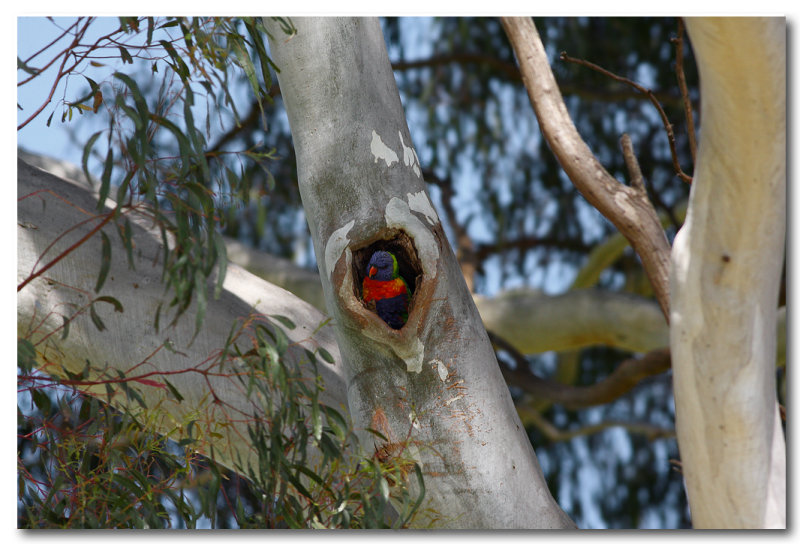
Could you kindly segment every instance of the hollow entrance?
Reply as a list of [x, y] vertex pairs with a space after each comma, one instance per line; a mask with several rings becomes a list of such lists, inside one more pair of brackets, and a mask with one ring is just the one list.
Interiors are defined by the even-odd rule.
[[353, 261], [354, 291], [359, 300], [363, 300], [363, 280], [368, 274], [367, 268], [372, 255], [377, 251], [386, 251], [392, 253], [397, 260], [399, 273], [406, 283], [411, 293], [408, 311], [410, 316], [414, 305], [414, 294], [422, 278], [422, 267], [412, 240], [404, 231], [393, 230], [384, 234], [388, 237], [373, 241], [353, 252]]

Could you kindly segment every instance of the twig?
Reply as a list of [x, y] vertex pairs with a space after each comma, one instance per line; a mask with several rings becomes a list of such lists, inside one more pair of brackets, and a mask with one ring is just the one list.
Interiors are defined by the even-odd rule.
[[[103, 217], [102, 221], [93, 228], [76, 242], [71, 245], [51, 261], [35, 272], [33, 272], [18, 285], [17, 290], [18, 292], [33, 280], [41, 275], [68, 255], [80, 246], [98, 231], [102, 229], [115, 215], [115, 211], [113, 210], [96, 217]], [[81, 223], [85, 223], [94, 218], [92, 218]], [[50, 248], [48, 247], [45, 251]]]
[[[76, 27], [80, 24], [82, 17], [78, 17], [75, 22], [66, 29], [62, 31], [62, 33], [54, 38], [51, 42], [41, 48], [28, 57], [24, 62], [26, 65], [32, 62], [34, 58], [41, 54], [67, 35]], [[39, 73], [43, 71], [58, 58], [58, 55], [46, 65], [42, 68], [38, 69]], [[18, 86], [25, 83], [23, 82], [17, 84]]]
[[[423, 68], [445, 66], [452, 64], [483, 64], [500, 72], [510, 81], [521, 81], [521, 75], [517, 66], [499, 59], [495, 56], [483, 54], [466, 54], [439, 55], [424, 59], [409, 61], [400, 61], [392, 64], [393, 71], [397, 72], [418, 70]], [[563, 94], [577, 95], [591, 101], [616, 102], [627, 100], [647, 100], [647, 97], [638, 92], [625, 89], [617, 91], [597, 89], [588, 89], [583, 86], [565, 84], [560, 87]], [[680, 105], [682, 98], [679, 93], [663, 94], [661, 98], [663, 103], [676, 106]]]
[[656, 108], [662, 120], [668, 139], [674, 168], [678, 176], [687, 183], [691, 183], [692, 178], [683, 172], [678, 161], [677, 152], [673, 128], [666, 114], [652, 90], [648, 89], [629, 79], [615, 74], [595, 64], [585, 60], [571, 57], [565, 52], [561, 52], [560, 56], [561, 60], [581, 65], [594, 70], [610, 78], [628, 85], [647, 96], [650, 101]]
[[687, 132], [689, 140], [692, 163], [696, 164], [696, 139], [694, 122], [691, 101], [690, 100], [683, 67], [684, 26], [682, 18], [678, 18], [678, 37], [672, 40], [676, 45], [676, 63], [675, 67], [678, 83], [682, 98], [687, 125]]
[[636, 189], [646, 194], [646, 190], [642, 173], [637, 159], [634, 152], [630, 136], [626, 133], [624, 133], [621, 138], [621, 144], [623, 155], [631, 180], [631, 186]]
[[[69, 53], [78, 43], [80, 38], [86, 31], [92, 19], [90, 18], [76, 36], [71, 44], [63, 54], [63, 58], [58, 70], [55, 80], [45, 101], [31, 116], [20, 124], [17, 128], [18, 131], [24, 127], [29, 123], [43, 111], [51, 101], [58, 85], [62, 77], [70, 72], [65, 70], [65, 66], [69, 57]], [[36, 76], [33, 76], [26, 81], [31, 79]]]

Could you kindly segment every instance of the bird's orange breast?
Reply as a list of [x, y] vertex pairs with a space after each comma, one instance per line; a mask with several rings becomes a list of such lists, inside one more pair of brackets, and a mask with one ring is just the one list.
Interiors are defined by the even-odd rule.
[[369, 302], [373, 300], [381, 300], [386, 298], [390, 298], [407, 293], [407, 286], [401, 277], [386, 281], [374, 280], [368, 277], [364, 279], [362, 287], [363, 287], [362, 293], [364, 302]]

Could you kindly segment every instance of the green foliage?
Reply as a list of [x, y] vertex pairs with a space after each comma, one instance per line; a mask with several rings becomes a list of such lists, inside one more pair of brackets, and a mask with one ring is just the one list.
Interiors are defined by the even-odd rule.
[[176, 452], [165, 439], [152, 435], [132, 416], [114, 410], [96, 398], [82, 395], [73, 390], [32, 388], [29, 394], [37, 410], [18, 414], [18, 528], [161, 528], [170, 526], [173, 518], [181, 519], [186, 526], [193, 526], [200, 514], [184, 496], [184, 489], [194, 477], [191, 454], [187, 451]]
[[[319, 397], [323, 385], [315, 373], [303, 372], [301, 367], [283, 364], [289, 345], [281, 326], [267, 326], [259, 324], [255, 327], [257, 346], [253, 353], [240, 356], [248, 371], [238, 375], [250, 399], [255, 402], [254, 413], [258, 415], [249, 429], [249, 441], [255, 449], [257, 464], [237, 463], [237, 468], [261, 490], [264, 498], [258, 510], [238, 520], [242, 527], [336, 528], [362, 528], [407, 527], [416, 515], [424, 497], [424, 485], [419, 467], [406, 455], [386, 457], [357, 454], [361, 447], [357, 436], [344, 416], [335, 409], [320, 402]], [[303, 350], [305, 357], [302, 365], [314, 367], [320, 362], [311, 351]], [[282, 325], [294, 324], [283, 316], [275, 316]]]
[[[243, 355], [231, 342], [221, 350], [220, 367], [241, 383], [249, 404], [251, 455], [239, 461], [238, 474], [214, 463], [214, 442], [224, 436], [195, 419], [186, 421], [174, 440], [156, 435], [147, 417], [149, 407], [139, 387], [160, 387], [169, 398], [182, 403], [186, 395], [164, 376], [136, 378], [88, 364], [80, 374], [64, 371], [63, 383], [37, 370], [36, 346], [24, 338], [18, 341], [18, 526], [27, 528], [312, 527], [404, 527], [416, 516], [425, 492], [420, 469], [402, 453], [382, 460], [363, 450], [348, 418], [318, 400], [323, 386], [315, 370], [318, 356], [331, 363], [330, 353], [305, 351], [299, 364], [284, 330], [296, 327], [286, 316], [271, 316], [271, 321], [254, 327], [255, 349]], [[269, 58], [261, 19], [120, 17], [118, 29], [89, 49], [76, 51], [75, 58], [103, 66], [92, 57], [115, 49], [124, 69], [97, 80], [85, 77], [88, 89], [75, 100], [63, 102], [62, 121], [72, 120], [74, 112], [93, 114], [92, 121], [106, 124], [87, 139], [82, 154], [82, 169], [89, 179], [97, 168], [98, 211], [114, 223], [132, 267], [135, 244], [126, 210], [132, 206], [151, 217], [165, 244], [161, 262], [167, 298], [153, 316], [156, 329], [174, 324], [192, 304], [196, 335], [201, 329], [210, 295], [219, 296], [228, 262], [221, 234], [232, 203], [248, 203], [253, 195], [275, 184], [266, 163], [274, 159], [274, 151], [255, 141], [231, 150], [208, 142], [217, 125], [235, 130], [241, 127], [236, 82], [243, 78], [263, 124], [273, 97], [272, 62]], [[100, 295], [108, 277], [112, 256], [109, 235], [99, 228], [100, 256], [95, 292]], [[118, 299], [103, 293], [88, 305], [89, 318], [100, 332], [106, 327], [95, 307], [101, 301], [123, 311]], [[106, 387], [106, 400], [80, 392], [89, 383]], [[280, 21], [287, 36], [295, 31], [290, 21]], [[62, 339], [69, 335], [70, 318], [64, 317]], [[75, 26], [83, 33], [93, 19]], [[119, 410], [114, 398], [133, 409]], [[267, 175], [253, 180], [253, 171]], [[103, 212], [113, 197], [112, 211]], [[20, 60], [26, 73], [35, 72]]]
[[[64, 386], [36, 371], [33, 347], [23, 339], [18, 344], [19, 407], [18, 412], [18, 527], [23, 528], [176, 528], [220, 527], [263, 528], [356, 528], [407, 527], [419, 512], [425, 492], [420, 468], [405, 454], [386, 458], [363, 451], [352, 426], [342, 414], [319, 401], [324, 386], [314, 370], [318, 362], [315, 353], [302, 349], [303, 361], [295, 364], [284, 328], [295, 328], [286, 316], [275, 316], [275, 324], [259, 323], [255, 328], [257, 349], [242, 355], [235, 346], [226, 345], [220, 369], [229, 368], [232, 379], [242, 384], [253, 411], [248, 431], [253, 454], [237, 463], [237, 474], [196, 453], [196, 449], [215, 451], [211, 440], [223, 437], [214, 431], [201, 431], [197, 420], [188, 421], [178, 442], [156, 435], [147, 423], [147, 406], [138, 386], [163, 385], [179, 403], [184, 398], [170, 381], [127, 377], [123, 374], [104, 380], [111, 399], [117, 389], [144, 411], [117, 410], [105, 401]], [[67, 373], [69, 383], [77, 387], [102, 373], [88, 365], [82, 374]]]
[[[257, 144], [224, 152], [209, 145], [213, 122], [236, 127], [241, 123], [232, 84], [240, 73], [246, 76], [253, 100], [263, 117], [265, 104], [271, 103], [272, 63], [266, 52], [264, 25], [259, 18], [122, 18], [116, 31], [86, 50], [76, 48], [76, 58], [84, 62], [111, 46], [117, 49], [124, 66], [130, 65], [132, 72], [115, 71], [105, 79], [84, 78], [90, 87], [77, 100], [64, 103], [64, 119], [71, 119], [73, 110], [94, 113], [94, 121], [104, 120], [106, 125], [87, 139], [82, 155], [82, 169], [90, 179], [94, 165], [99, 166], [98, 208], [100, 212], [111, 196], [116, 202], [112, 215], [131, 261], [132, 245], [124, 208], [146, 205], [164, 239], [163, 278], [172, 296], [159, 311], [159, 322], [166, 316], [172, 325], [195, 300], [197, 331], [203, 321], [209, 287], [206, 280], [216, 271], [213, 294], [218, 297], [225, 274], [227, 258], [219, 232], [231, 202], [248, 202], [252, 188], [245, 165], [253, 164], [266, 171], [274, 152]], [[95, 291], [102, 289], [111, 257], [108, 236], [101, 232], [103, 252]], [[281, 23], [288, 34], [294, 32], [290, 21]], [[95, 21], [89, 18], [82, 27], [83, 31]], [[93, 66], [104, 65], [92, 59]]]

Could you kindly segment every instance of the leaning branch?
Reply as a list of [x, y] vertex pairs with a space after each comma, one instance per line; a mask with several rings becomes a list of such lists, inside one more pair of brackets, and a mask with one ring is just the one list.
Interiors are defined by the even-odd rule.
[[636, 188], [623, 185], [605, 170], [582, 139], [569, 115], [549, 64], [545, 50], [531, 18], [503, 18], [502, 23], [516, 54], [527, 90], [543, 134], [558, 160], [576, 187], [592, 205], [611, 221], [628, 240], [641, 259], [665, 318], [669, 320], [669, 269], [670, 247], [657, 215], [646, 194]]
[[498, 359], [504, 377], [509, 385], [518, 387], [538, 400], [544, 400], [562, 405], [566, 408], [575, 410], [611, 402], [628, 392], [645, 378], [660, 374], [670, 369], [670, 352], [668, 348], [656, 349], [639, 358], [625, 359], [607, 378], [588, 386], [572, 386], [537, 376], [528, 370], [528, 361], [510, 344], [498, 335], [490, 333], [490, 338], [495, 347], [512, 357], [516, 363], [513, 369], [507, 364]]

